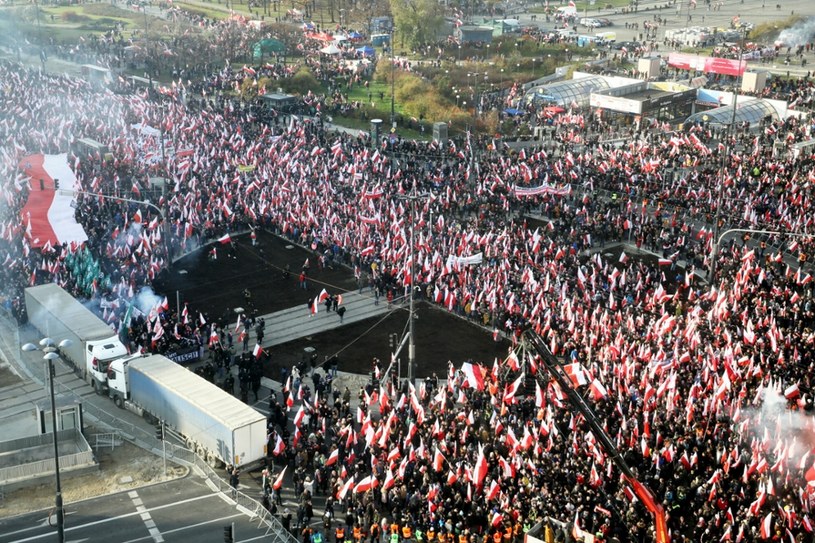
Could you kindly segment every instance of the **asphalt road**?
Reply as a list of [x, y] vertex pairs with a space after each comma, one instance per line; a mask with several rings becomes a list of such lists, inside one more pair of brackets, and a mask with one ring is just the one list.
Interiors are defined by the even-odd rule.
[[[210, 490], [203, 481], [192, 475], [182, 479], [66, 505], [65, 538], [67, 543], [103, 542], [134, 543], [188, 542], [193, 543], [223, 541], [223, 527], [234, 523], [235, 543], [268, 540], [265, 527], [259, 529], [257, 520], [252, 520], [221, 495]], [[48, 525], [50, 511], [40, 511], [0, 521], [0, 543], [50, 542], [56, 540], [56, 527]], [[51, 514], [50, 523], [56, 522]]]
[[[754, 24], [771, 23], [784, 21], [792, 15], [815, 16], [815, 4], [810, 0], [713, 0], [710, 5], [721, 4], [718, 9], [708, 9], [703, 0], [698, 0], [696, 8], [689, 9], [687, 0], [680, 0], [669, 6], [671, 0], [640, 0], [638, 12], [615, 13], [615, 10], [597, 9], [606, 3], [599, 0], [586, 12], [580, 11], [579, 16], [609, 18], [614, 26], [598, 29], [592, 32], [586, 27], [578, 26], [578, 33], [585, 34], [610, 31], [615, 33], [617, 41], [638, 41], [645, 21], [653, 23], [655, 15], [667, 21], [657, 31], [658, 52], [666, 54], [671, 51], [662, 44], [666, 31], [699, 26], [707, 26], [728, 28], [734, 17], [739, 17], [741, 22]], [[749, 65], [781, 75], [805, 75], [811, 68], [815, 59], [815, 51], [806, 55], [808, 63], [803, 69], [798, 62], [786, 67], [782, 55], [775, 64], [763, 64], [751, 61]], [[544, 16], [539, 13], [533, 22], [530, 12], [522, 12], [513, 16], [524, 25], [536, 25], [543, 29], [553, 29], [555, 25], [554, 20], [547, 23]], [[626, 24], [638, 23], [638, 29], [626, 28]], [[553, 1], [552, 6], [561, 5]]]

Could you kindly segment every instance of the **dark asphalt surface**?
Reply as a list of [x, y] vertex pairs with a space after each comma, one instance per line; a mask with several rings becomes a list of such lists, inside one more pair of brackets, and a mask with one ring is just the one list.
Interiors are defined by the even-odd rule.
[[[200, 309], [210, 321], [212, 316], [231, 326], [235, 320], [234, 307], [245, 307], [244, 289], [250, 289], [252, 308], [260, 315], [300, 305], [306, 312], [306, 302], [325, 288], [331, 293], [340, 293], [358, 288], [352, 269], [339, 265], [332, 269], [317, 269], [317, 255], [272, 234], [259, 232], [257, 246], [252, 246], [249, 235], [232, 236], [233, 246], [216, 244], [217, 260], [208, 258], [208, 248], [201, 249], [177, 261], [171, 270], [156, 283], [156, 290], [167, 297], [174, 310], [177, 290], [182, 305], [188, 301], [191, 317], [196, 318]], [[373, 359], [377, 358], [386, 366], [390, 360], [389, 335], [396, 334], [401, 338], [408, 321], [407, 303], [385, 319], [371, 319], [271, 348], [271, 362], [265, 369], [266, 377], [280, 380], [280, 367], [289, 367], [302, 361], [304, 347], [315, 347], [319, 362], [336, 355], [340, 358], [339, 370], [364, 374], [371, 371]], [[491, 334], [479, 327], [428, 304], [418, 303], [417, 307], [416, 340], [417, 374], [425, 377], [435, 372], [442, 378], [446, 376], [448, 360], [458, 366], [467, 359], [492, 365], [493, 359], [507, 356], [508, 342], [494, 343]], [[298, 287], [298, 274], [307, 258], [309, 260], [311, 281], [307, 293]], [[288, 264], [292, 276], [284, 279], [283, 270]], [[400, 357], [404, 365], [408, 359], [406, 348]]]
[[[223, 540], [223, 527], [235, 523], [236, 543], [262, 540], [266, 530], [257, 528], [258, 520], [252, 520], [213, 492], [196, 476], [187, 476], [186, 478], [66, 505], [65, 536], [66, 542], [86, 542], [155, 543], [168, 542], [191, 543]], [[0, 520], [0, 543], [50, 542], [56, 540], [56, 528], [49, 525], [49, 511], [38, 511], [26, 515]]]

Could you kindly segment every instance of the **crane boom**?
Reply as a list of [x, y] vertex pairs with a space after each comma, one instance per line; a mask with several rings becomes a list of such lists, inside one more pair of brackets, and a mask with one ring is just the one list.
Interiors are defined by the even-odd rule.
[[571, 381], [562, 366], [537, 333], [530, 329], [525, 332], [524, 336], [538, 354], [547, 372], [557, 383], [565, 393], [572, 406], [582, 414], [604, 451], [621, 471], [626, 481], [632, 488], [636, 496], [653, 515], [655, 520], [656, 543], [670, 543], [670, 537], [663, 507], [657, 503], [651, 490], [637, 480], [636, 475], [619, 452], [609, 436], [602, 426], [591, 408], [573, 386]]

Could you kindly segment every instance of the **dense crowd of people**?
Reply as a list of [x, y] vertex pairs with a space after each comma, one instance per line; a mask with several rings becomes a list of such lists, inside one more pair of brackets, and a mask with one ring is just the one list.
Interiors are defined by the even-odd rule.
[[[756, 540], [770, 522], [771, 537], [809, 541], [813, 432], [810, 420], [813, 329], [813, 282], [807, 262], [813, 246], [810, 238], [778, 238], [768, 247], [743, 238], [727, 240], [718, 254], [714, 275], [710, 256], [715, 234], [726, 226], [805, 232], [812, 224], [812, 154], [774, 156], [772, 143], [809, 140], [811, 124], [794, 119], [764, 123], [759, 132], [737, 129], [732, 135], [701, 125], [680, 133], [657, 126], [640, 128], [621, 146], [602, 141], [603, 124], [575, 110], [559, 113], [550, 140], [517, 152], [483, 136], [431, 143], [324, 132], [318, 120], [279, 117], [259, 124], [255, 111], [223, 98], [199, 100], [190, 108], [169, 88], [159, 105], [146, 95], [101, 93], [79, 80], [2, 63], [0, 135], [3, 194], [1, 289], [11, 305], [19, 307], [24, 286], [54, 280], [70, 291], [99, 301], [105, 319], [119, 330], [138, 325], [128, 343], [154, 351], [170, 338], [195, 338], [199, 342], [229, 341], [191, 306], [178, 315], [158, 309], [134, 321], [130, 302], [167, 267], [168, 258], [248, 226], [265, 228], [406, 290], [415, 286], [447, 310], [472, 316], [515, 339], [517, 353], [500, 362], [477, 361], [449, 371], [446, 382], [429, 381], [401, 390], [387, 383], [364, 392], [356, 414], [344, 398], [317, 397], [307, 407], [293, 382], [282, 405], [310, 416], [295, 416], [296, 431], [282, 418], [269, 440], [279, 458], [292, 451], [291, 462], [320, 483], [312, 489], [330, 493], [350, 533], [382, 534], [382, 520], [405, 540], [514, 541], [532, 523], [547, 516], [566, 522], [568, 532], [631, 541], [653, 541], [653, 520], [596, 437], [522, 340], [531, 329], [568, 368], [575, 387], [584, 393], [621, 454], [665, 508], [674, 541]], [[81, 190], [125, 196], [147, 193], [147, 178], [160, 171], [172, 182], [163, 200], [167, 232], [151, 207], [81, 195], [75, 214], [88, 233], [87, 245], [33, 249], [20, 213], [29, 189], [17, 166], [26, 154], [67, 152], [80, 136], [108, 144], [110, 158], [74, 149], [69, 154]], [[409, 262], [410, 212], [401, 196], [413, 191], [426, 196], [416, 209], [416, 260]], [[609, 256], [598, 248], [625, 239], [658, 257]], [[159, 143], [142, 128], [159, 128], [175, 150], [164, 162], [155, 160]], [[209, 77], [231, 82], [235, 74], [225, 67]]]

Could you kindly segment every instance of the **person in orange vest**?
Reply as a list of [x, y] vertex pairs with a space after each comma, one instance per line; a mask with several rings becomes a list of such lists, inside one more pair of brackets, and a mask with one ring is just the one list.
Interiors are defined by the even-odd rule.
[[370, 543], [380, 543], [380, 536], [381, 530], [380, 526], [378, 522], [373, 522], [369, 530], [370, 539]]
[[503, 532], [503, 543], [512, 543], [513, 537], [513, 533], [512, 526], [510, 525], [505, 525]]
[[357, 543], [361, 543], [363, 536], [363, 531], [359, 523], [356, 523], [353, 528], [353, 537], [355, 542]]
[[463, 532], [458, 535], [458, 543], [469, 543], [469, 530], [465, 529]]
[[345, 529], [343, 524], [339, 524], [335, 530], [335, 543], [344, 543], [345, 539]]
[[410, 526], [411, 525], [406, 524], [404, 525], [403, 525], [401, 530], [402, 532], [402, 540], [406, 542], [412, 539], [412, 530]]

